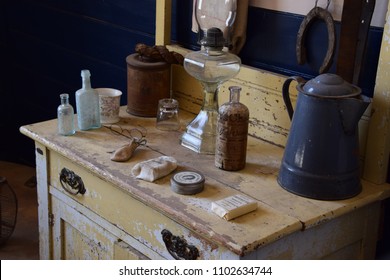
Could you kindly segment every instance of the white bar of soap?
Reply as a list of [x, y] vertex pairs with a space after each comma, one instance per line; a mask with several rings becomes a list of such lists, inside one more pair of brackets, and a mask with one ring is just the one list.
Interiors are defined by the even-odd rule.
[[238, 195], [231, 196], [211, 203], [211, 210], [219, 216], [227, 220], [230, 220], [250, 212], [257, 209], [257, 202], [254, 200], [246, 196], [238, 194]]

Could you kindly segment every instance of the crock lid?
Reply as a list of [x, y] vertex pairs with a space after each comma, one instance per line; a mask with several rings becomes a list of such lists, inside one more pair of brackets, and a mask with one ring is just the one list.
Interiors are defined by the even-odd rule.
[[349, 83], [344, 80], [339, 76], [335, 74], [330, 73], [326, 73], [318, 76], [310, 80], [304, 84], [301, 84], [297, 87], [299, 91], [305, 94], [310, 95], [321, 97], [340, 98], [351, 97], [355, 96], [360, 95], [361, 89], [358, 87]]

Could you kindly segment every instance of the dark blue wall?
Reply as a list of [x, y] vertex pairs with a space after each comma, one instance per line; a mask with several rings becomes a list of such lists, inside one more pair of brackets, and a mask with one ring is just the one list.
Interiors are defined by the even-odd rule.
[[[320, 21], [314, 22], [307, 35], [307, 57], [308, 63], [302, 65], [298, 65], [295, 53], [296, 39], [299, 28], [304, 16], [252, 7], [249, 7], [248, 16], [247, 41], [240, 55], [243, 63], [258, 68], [278, 73], [289, 76], [298, 75], [308, 79], [316, 76], [324, 58], [326, 53], [328, 44], [327, 37], [327, 31], [324, 23]], [[367, 96], [372, 96], [373, 92], [381, 42], [383, 32], [383, 28], [371, 27], [369, 31], [366, 57], [364, 61], [363, 74], [364, 78], [359, 85]], [[193, 33], [188, 33], [188, 29], [183, 27], [183, 23], [189, 27], [191, 24], [191, 1], [174, 0], [180, 13], [173, 13], [173, 39], [188, 48], [195, 50], [199, 49], [197, 43], [197, 36]], [[336, 50], [332, 66], [329, 72], [336, 73], [336, 67], [338, 54], [336, 45]], [[338, 45], [340, 33], [340, 22], [335, 21], [337, 43]]]
[[[26, 124], [56, 118], [56, 109], [59, 103], [59, 93], [68, 92], [71, 97], [71, 103], [75, 106], [74, 93], [81, 85], [80, 70], [88, 68], [92, 73], [92, 87], [114, 87], [123, 91], [122, 105], [126, 104], [126, 56], [134, 52], [135, 44], [141, 42], [150, 45], [154, 45], [155, 19], [155, 0], [0, 0], [0, 92], [1, 100], [0, 127], [1, 131], [0, 160], [6, 160], [34, 164], [33, 142], [19, 133], [19, 126]], [[300, 75], [306, 78], [314, 77], [325, 53], [327, 34], [323, 24], [315, 24], [308, 36], [309, 64], [301, 66], [297, 65], [295, 55], [295, 45], [296, 35], [303, 16], [255, 8], [249, 9], [247, 42], [240, 55], [244, 64], [287, 75]], [[191, 32], [192, 0], [173, 0], [172, 27], [172, 40], [190, 49], [198, 49], [196, 34]], [[364, 83], [361, 85], [367, 95], [372, 95], [382, 34], [383, 30], [379, 28], [371, 28], [366, 62]], [[337, 33], [341, 29], [337, 23]], [[330, 71], [336, 71], [334, 66]]]
[[1, 117], [0, 122], [1, 134], [0, 159], [34, 164], [33, 142], [19, 133], [19, 126], [26, 124], [56, 118], [56, 109], [59, 104], [59, 94], [66, 92], [70, 94], [70, 102], [75, 106], [74, 92], [81, 86], [80, 69], [90, 69], [93, 87], [114, 87], [123, 91], [122, 104], [126, 104], [126, 56], [134, 52], [135, 43], [143, 42], [150, 45], [154, 45], [155, 19], [155, 0], [132, 1], [126, 0], [11, 0], [2, 0], [0, 15], [1, 85], [0, 89], [1, 99]]

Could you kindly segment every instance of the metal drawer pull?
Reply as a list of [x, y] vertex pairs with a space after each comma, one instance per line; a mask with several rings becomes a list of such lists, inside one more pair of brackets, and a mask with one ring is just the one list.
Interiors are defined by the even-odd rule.
[[80, 193], [80, 194], [84, 194], [86, 191], [84, 184], [80, 176], [77, 175], [72, 171], [64, 167], [61, 171], [59, 176], [60, 182], [64, 190], [71, 194], [76, 195]]
[[163, 240], [168, 251], [171, 255], [174, 258], [178, 260], [182, 259], [189, 260], [195, 260], [199, 257], [199, 253], [198, 249], [194, 246], [192, 245], [188, 245], [186, 240], [182, 238], [173, 235], [169, 230], [163, 229], [161, 233]]

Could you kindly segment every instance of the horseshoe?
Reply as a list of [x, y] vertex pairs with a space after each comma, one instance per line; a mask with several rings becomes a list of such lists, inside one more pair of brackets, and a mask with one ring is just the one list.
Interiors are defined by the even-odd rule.
[[322, 65], [319, 70], [320, 75], [321, 74], [327, 71], [330, 67], [332, 63], [333, 58], [336, 44], [335, 33], [335, 27], [332, 15], [326, 10], [320, 7], [315, 7], [307, 14], [300, 26], [297, 37], [296, 52], [297, 59], [300, 66], [306, 62], [306, 49], [305, 44], [306, 34], [312, 23], [316, 20], [321, 20], [325, 22], [327, 27], [328, 35], [328, 47], [327, 52]]

